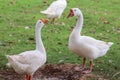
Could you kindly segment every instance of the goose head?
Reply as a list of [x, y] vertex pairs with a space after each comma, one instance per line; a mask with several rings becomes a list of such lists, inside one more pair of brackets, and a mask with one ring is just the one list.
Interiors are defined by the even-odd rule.
[[80, 16], [81, 14], [81, 12], [79, 8], [71, 8], [68, 16], [67, 17], [67, 18], [75, 16]]
[[43, 27], [48, 21], [47, 20], [42, 18], [43, 19], [41, 19], [36, 22], [36, 26], [39, 27]]

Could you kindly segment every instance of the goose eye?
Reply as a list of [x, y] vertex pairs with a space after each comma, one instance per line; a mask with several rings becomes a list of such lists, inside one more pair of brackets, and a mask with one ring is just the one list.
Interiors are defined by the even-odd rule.
[[38, 22], [41, 23], [41, 22], [42, 21]]

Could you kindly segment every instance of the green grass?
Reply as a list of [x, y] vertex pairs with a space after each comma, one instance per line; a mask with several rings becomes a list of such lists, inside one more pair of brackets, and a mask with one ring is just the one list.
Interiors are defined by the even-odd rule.
[[[77, 56], [70, 51], [69, 52], [68, 45], [68, 39], [71, 32], [72, 26], [74, 26], [76, 22], [76, 17], [68, 19], [65, 17], [68, 15], [69, 9], [73, 7], [77, 7], [81, 9], [83, 13], [84, 17], [84, 26], [82, 32], [83, 35], [91, 36], [97, 39], [99, 39], [105, 41], [109, 41], [114, 42], [114, 44], [108, 52], [106, 56], [98, 58], [99, 59], [94, 60], [94, 67], [93, 72], [99, 74], [103, 75], [105, 77], [110, 79], [114, 74], [120, 71], [120, 21], [120, 6], [119, 8], [120, 1], [118, 0], [68, 0], [68, 5], [63, 14], [61, 18], [61, 21], [65, 23], [65, 26], [48, 24], [42, 30], [42, 37], [44, 45], [47, 51], [47, 63], [59, 63], [61, 62], [66, 63], [81, 64], [82, 60], [82, 59]], [[0, 68], [2, 69], [6, 69], [4, 65], [8, 62], [5, 56], [7, 54], [11, 55], [13, 54], [17, 54], [28, 50], [35, 49], [35, 43], [34, 34], [35, 24], [38, 19], [45, 17], [44, 15], [40, 14], [40, 11], [45, 9], [48, 7], [43, 4], [42, 0], [29, 0], [29, 3], [28, 0], [20, 1], [22, 0], [0, 0]], [[25, 29], [26, 26], [30, 26], [30, 29]], [[53, 0], [48, 0], [49, 5]], [[118, 77], [118, 75], [113, 78]]]

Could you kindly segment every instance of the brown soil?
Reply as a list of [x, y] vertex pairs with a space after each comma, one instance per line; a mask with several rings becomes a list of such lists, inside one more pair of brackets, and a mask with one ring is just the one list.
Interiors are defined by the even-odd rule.
[[[44, 65], [41, 69], [37, 70], [33, 77], [33, 80], [92, 80], [90, 79], [95, 80], [107, 80], [105, 79], [101, 76], [94, 74], [90, 73], [92, 74], [83, 74], [79, 71], [75, 71], [74, 68], [76, 65], [70, 64], [48, 64]], [[24, 75], [20, 75], [15, 72], [14, 71], [13, 69], [10, 69], [6, 70], [0, 70], [0, 77], [1, 77], [5, 80], [25, 80], [25, 76]]]

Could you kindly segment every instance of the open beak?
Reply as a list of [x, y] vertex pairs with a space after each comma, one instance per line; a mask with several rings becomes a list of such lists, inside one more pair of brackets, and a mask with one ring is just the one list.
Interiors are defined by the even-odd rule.
[[39, 19], [45, 24], [47, 24], [48, 20], [41, 18], [43, 19]]
[[68, 14], [67, 18], [74, 16], [74, 13], [72, 9], [70, 9], [69, 16]]

